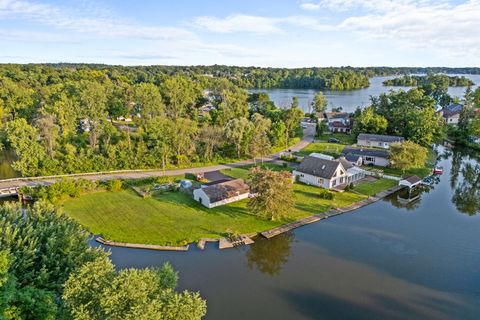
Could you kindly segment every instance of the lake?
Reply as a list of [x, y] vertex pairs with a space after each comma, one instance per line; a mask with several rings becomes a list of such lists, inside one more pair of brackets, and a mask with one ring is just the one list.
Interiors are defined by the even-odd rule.
[[[353, 112], [357, 106], [364, 107], [370, 105], [370, 96], [376, 96], [391, 90], [408, 90], [413, 87], [401, 87], [383, 86], [382, 82], [388, 79], [396, 78], [394, 76], [387, 76], [383, 77], [376, 77], [370, 78], [370, 86], [364, 89], [341, 91], [322, 90], [329, 103], [328, 110], [332, 107], [342, 107], [344, 111]], [[297, 95], [300, 105], [305, 112], [311, 112], [311, 105], [314, 96], [318, 90], [308, 89], [253, 89], [249, 92], [267, 92], [274, 103], [278, 106], [285, 107], [290, 105], [293, 97]], [[450, 95], [458, 97], [463, 97], [466, 87], [450, 87], [448, 91]], [[480, 75], [463, 75], [471, 80], [476, 84], [471, 88], [476, 88], [480, 83]]]
[[238, 319], [478, 319], [480, 314], [480, 204], [479, 159], [462, 150], [450, 151], [440, 148], [444, 173], [431, 189], [412, 193], [401, 192], [367, 207], [304, 227], [268, 240], [259, 239], [254, 245], [220, 251], [211, 243], [203, 252], [192, 245], [189, 252], [164, 252], [119, 248], [111, 248], [111, 257], [118, 268], [160, 266], [169, 260], [180, 273], [180, 288], [199, 290], [208, 303], [207, 320]]

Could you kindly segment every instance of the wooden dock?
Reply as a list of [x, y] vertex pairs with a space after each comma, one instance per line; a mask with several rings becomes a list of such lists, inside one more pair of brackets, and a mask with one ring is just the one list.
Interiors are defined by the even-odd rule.
[[325, 219], [355, 210], [373, 203], [378, 201], [383, 198], [398, 191], [405, 187], [401, 186], [396, 186], [385, 191], [379, 193], [374, 196], [368, 198], [355, 203], [349, 206], [345, 207], [332, 209], [312, 216], [308, 217], [262, 232], [261, 235], [267, 238], [271, 238], [285, 232]]
[[181, 246], [165, 246], [146, 244], [137, 244], [121, 242], [118, 242], [106, 240], [101, 237], [97, 237], [95, 240], [100, 243], [105, 245], [119, 247], [133, 248], [142, 249], [154, 250], [171, 251], [188, 251], [189, 247], [189, 245]]

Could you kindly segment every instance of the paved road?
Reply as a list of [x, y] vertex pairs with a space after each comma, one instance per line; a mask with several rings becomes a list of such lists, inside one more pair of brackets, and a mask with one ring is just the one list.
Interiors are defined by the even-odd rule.
[[[101, 173], [103, 174], [95, 173], [89, 174], [69, 175], [67, 176], [81, 178], [94, 181], [100, 180], [123, 179], [138, 179], [161, 176], [165, 175], [170, 176], [183, 175], [187, 173], [192, 173], [192, 174], [208, 172], [243, 166], [255, 163], [252, 159], [226, 164], [192, 168], [171, 170], [166, 170], [165, 172], [162, 170], [140, 171], [119, 172]], [[43, 177], [25, 178], [0, 180], [0, 189], [27, 186], [32, 186], [42, 184], [50, 184], [62, 178], [62, 176], [51, 176], [49, 177]], [[301, 150], [314, 140], [315, 128], [315, 124], [306, 124], [307, 127], [304, 131], [304, 135], [301, 141], [287, 149], [293, 152]], [[267, 162], [276, 161], [284, 150], [263, 158], [263, 161]], [[258, 158], [256, 162], [260, 161]]]

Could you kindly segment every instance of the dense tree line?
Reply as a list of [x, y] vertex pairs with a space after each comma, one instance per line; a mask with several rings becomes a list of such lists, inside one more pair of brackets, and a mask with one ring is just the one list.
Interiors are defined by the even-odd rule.
[[[120, 67], [99, 68], [84, 66], [76, 67], [31, 65], [25, 66], [8, 65], [0, 67], [0, 112], [2, 123], [0, 139], [4, 145], [13, 149], [19, 158], [12, 166], [24, 175], [40, 175], [122, 169], [154, 168], [212, 162], [227, 158], [255, 157], [268, 154], [272, 147], [286, 147], [293, 138], [301, 134], [299, 121], [303, 114], [297, 105], [285, 110], [276, 108], [266, 95], [251, 95], [227, 79], [201, 76], [159, 73], [151, 76], [139, 69]], [[132, 122], [116, 121], [117, 117], [132, 118]]]
[[185, 291], [180, 293], [175, 290], [178, 276], [168, 263], [161, 269], [148, 269], [142, 270], [130, 269], [117, 272], [105, 252], [90, 247], [87, 242], [89, 235], [77, 223], [58, 212], [52, 206], [38, 202], [28, 208], [22, 208], [16, 204], [8, 204], [0, 207], [0, 224], [2, 231], [0, 235], [0, 319], [35, 320], [74, 319], [200, 319], [206, 312], [205, 301], [200, 298], [198, 294]]
[[433, 143], [440, 141], [445, 135], [445, 127], [441, 115], [436, 112], [436, 103], [434, 98], [421, 89], [416, 88], [408, 91], [399, 90], [381, 94], [380, 96], [371, 98], [371, 106], [356, 112], [354, 124], [354, 132], [358, 134], [362, 132], [367, 133], [375, 133], [402, 136], [411, 141], [423, 146], [429, 146]]
[[444, 87], [465, 87], [474, 85], [474, 82], [464, 76], [450, 76], [442, 74], [435, 75], [431, 74], [425, 76], [405, 75], [402, 77], [386, 80], [383, 83], [383, 85], [390, 86], [413, 86], [411, 87], [420, 86], [425, 86], [433, 84], [437, 86]]

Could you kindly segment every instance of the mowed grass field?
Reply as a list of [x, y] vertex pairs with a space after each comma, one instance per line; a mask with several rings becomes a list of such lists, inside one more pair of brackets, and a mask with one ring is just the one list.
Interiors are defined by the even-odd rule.
[[306, 156], [312, 153], [320, 153], [330, 155], [336, 157], [340, 156], [340, 155], [343, 150], [345, 146], [345, 145], [340, 144], [336, 143], [320, 142], [313, 142], [300, 151], [295, 154], [302, 156]]
[[[155, 195], [150, 198], [143, 198], [139, 196], [132, 190], [125, 190], [118, 192], [100, 192], [88, 194], [65, 201], [63, 207], [65, 213], [80, 223], [93, 234], [102, 234], [106, 239], [124, 242], [166, 245], [181, 245], [197, 241], [202, 237], [219, 238], [231, 232], [241, 234], [246, 233], [261, 232], [280, 225], [290, 221], [313, 215], [333, 208], [347, 206], [365, 198], [367, 196], [352, 192], [337, 193], [334, 200], [319, 199], [319, 188], [300, 184], [294, 184], [295, 207], [288, 220], [280, 221], [269, 221], [252, 215], [247, 208], [248, 199], [212, 209], [206, 208], [193, 200], [188, 194], [176, 192]], [[235, 168], [224, 172], [233, 177], [246, 177], [248, 173], [248, 168]], [[280, 170], [279, 166], [274, 169]]]

